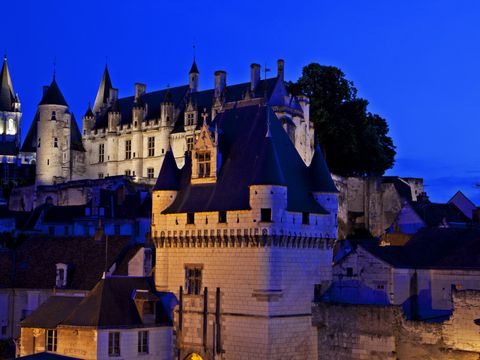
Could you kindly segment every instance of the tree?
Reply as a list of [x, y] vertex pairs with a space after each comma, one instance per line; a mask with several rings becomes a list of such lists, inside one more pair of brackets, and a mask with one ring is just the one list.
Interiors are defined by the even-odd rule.
[[368, 101], [357, 96], [357, 90], [352, 81], [347, 80], [344, 73], [338, 68], [331, 66], [324, 66], [314, 62], [303, 68], [302, 75], [297, 82], [287, 84], [289, 91], [295, 95], [304, 94], [310, 98], [310, 117], [314, 124], [315, 132], [324, 153], [329, 168], [333, 173], [344, 176], [380, 175], [393, 166], [396, 152], [392, 139], [388, 135], [389, 128], [386, 120], [378, 115], [367, 112]]

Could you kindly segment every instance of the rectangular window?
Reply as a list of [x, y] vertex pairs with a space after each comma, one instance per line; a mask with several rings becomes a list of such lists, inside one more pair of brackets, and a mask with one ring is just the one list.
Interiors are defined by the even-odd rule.
[[186, 294], [193, 295], [200, 295], [202, 282], [202, 265], [189, 265], [185, 267], [185, 284]]
[[125, 170], [125, 175], [127, 176], [131, 176], [131, 170]]
[[187, 151], [188, 153], [192, 153], [191, 152], [193, 148], [194, 142], [194, 138], [192, 137], [187, 137], [186, 139]]
[[104, 144], [99, 144], [99, 163], [103, 163], [104, 161]]
[[198, 177], [202, 178], [211, 176], [210, 175], [210, 154], [209, 150], [204, 152], [199, 152], [197, 162], [198, 160]]
[[221, 223], [227, 223], [227, 212], [225, 211], [219, 211], [218, 216], [218, 222]]
[[108, 345], [108, 356], [117, 357], [121, 356], [120, 355], [120, 332], [109, 332]]
[[98, 177], [99, 179], [103, 179], [104, 178], [104, 174], [102, 173], [98, 173]]
[[195, 213], [187, 213], [187, 224], [194, 224], [195, 222]]
[[151, 157], [155, 156], [155, 137], [149, 137], [148, 140], [148, 156]]
[[41, 138], [38, 138], [38, 148], [40, 148], [41, 144]]
[[353, 277], [353, 268], [351, 267], [347, 267], [347, 272], [346, 276], [349, 277]]
[[58, 138], [55, 137], [54, 140], [53, 144], [55, 148], [58, 148]]
[[190, 126], [194, 125], [195, 114], [193, 113], [187, 113], [186, 126]]
[[302, 215], [302, 224], [307, 225], [311, 224], [310, 223], [310, 214], [307, 212], [303, 212]]
[[47, 351], [56, 352], [57, 350], [57, 330], [49, 329], [46, 332], [46, 349]]
[[151, 179], [154, 178], [155, 174], [154, 173], [154, 168], [147, 168], [147, 177]]
[[139, 331], [138, 334], [138, 353], [143, 354], [148, 354], [149, 350], [148, 349], [149, 332], [147, 331]]
[[130, 151], [132, 150], [131, 145], [131, 140], [126, 140], [125, 143], [125, 159], [131, 159], [132, 152]]
[[271, 208], [262, 208], [261, 211], [261, 222], [272, 222], [272, 212]]

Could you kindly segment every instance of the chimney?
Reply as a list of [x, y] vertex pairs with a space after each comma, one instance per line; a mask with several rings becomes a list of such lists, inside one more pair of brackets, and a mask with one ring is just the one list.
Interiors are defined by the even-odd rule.
[[282, 59], [278, 59], [277, 62], [277, 78], [281, 79], [283, 82], [284, 78], [284, 60]]
[[134, 87], [135, 95], [135, 102], [137, 102], [140, 97], [146, 92], [146, 85], [144, 84], [139, 83], [135, 83], [135, 89]]
[[43, 91], [42, 95], [45, 95], [48, 90], [49, 86], [48, 85], [44, 85], [43, 87]]
[[260, 79], [260, 65], [255, 63], [253, 63], [250, 65], [251, 71], [251, 85], [250, 89], [252, 92], [255, 91], [255, 90]]
[[214, 85], [215, 93], [215, 97], [220, 97], [222, 94], [226, 86], [226, 73], [225, 71], [219, 70], [214, 73], [215, 77]]

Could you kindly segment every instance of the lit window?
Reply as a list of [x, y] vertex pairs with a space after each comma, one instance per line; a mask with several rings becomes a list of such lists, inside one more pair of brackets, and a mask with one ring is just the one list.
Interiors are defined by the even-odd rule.
[[195, 213], [187, 213], [187, 224], [194, 224], [195, 222]]
[[55, 137], [54, 139], [53, 146], [56, 148], [58, 148], [58, 138]]
[[154, 178], [154, 168], [147, 168], [147, 177], [151, 179]]
[[131, 140], [126, 140], [125, 143], [125, 159], [131, 159]]
[[108, 356], [116, 357], [120, 356], [120, 333], [118, 332], [109, 332], [108, 347]]
[[210, 175], [210, 170], [211, 166], [210, 159], [210, 153], [209, 151], [205, 151], [203, 152], [199, 152], [198, 155], [198, 177], [202, 178], [211, 176]]
[[186, 138], [187, 152], [190, 154], [193, 148], [194, 142], [194, 138], [192, 137], [188, 137]]
[[57, 330], [49, 329], [46, 332], [46, 349], [47, 351], [56, 352], [57, 350]]
[[195, 114], [193, 113], [187, 113], [186, 120], [186, 126], [190, 126], [194, 125]]
[[200, 295], [202, 280], [202, 265], [190, 265], [185, 267], [185, 284], [186, 294], [191, 295]]
[[272, 220], [272, 212], [271, 208], [262, 208], [261, 211], [261, 222], [271, 222]]
[[227, 223], [227, 212], [225, 211], [219, 211], [218, 218], [218, 222], [221, 223]]
[[99, 144], [99, 163], [103, 163], [104, 161], [104, 144]]
[[143, 354], [148, 354], [149, 351], [148, 348], [149, 332], [147, 331], [139, 331], [138, 334], [138, 353]]
[[151, 157], [155, 155], [155, 137], [149, 137], [148, 140], [148, 156]]

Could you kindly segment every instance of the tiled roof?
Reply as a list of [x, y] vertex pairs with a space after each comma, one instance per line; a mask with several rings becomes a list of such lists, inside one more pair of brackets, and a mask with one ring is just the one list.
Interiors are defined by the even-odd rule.
[[71, 150], [82, 151], [80, 152], [85, 152], [85, 149], [83, 145], [81, 133], [80, 131], [74, 115], [72, 113], [71, 119], [70, 140], [70, 146]]
[[395, 267], [403, 268], [460, 269], [473, 269], [480, 270], [480, 229], [476, 228], [425, 228], [416, 233], [407, 244], [403, 246], [384, 246], [360, 245], [369, 252]]
[[416, 213], [420, 216], [427, 226], [434, 227], [443, 225], [445, 223], [469, 223], [470, 219], [465, 216], [454, 204], [446, 203], [447, 204], [433, 203], [424, 200], [424, 201], [411, 202]]
[[[0, 287], [26, 288], [37, 289], [51, 289], [55, 287], [56, 273], [56, 263], [64, 263], [69, 265], [67, 288], [81, 290], [90, 290], [101, 277], [105, 267], [105, 253], [106, 249], [105, 238], [97, 242], [92, 237], [53, 237], [44, 236], [40, 237], [31, 237], [26, 239], [13, 250], [3, 249], [0, 253]], [[109, 236], [108, 241], [108, 256], [107, 263], [109, 268], [115, 262], [120, 262], [125, 256], [129, 248], [130, 237], [124, 236]]]
[[[166, 298], [160, 293], [156, 293], [152, 278], [142, 277], [119, 277], [113, 276], [100, 280], [93, 289], [73, 310], [70, 314], [60, 325], [69, 326], [106, 328], [125, 327], [135, 327], [144, 325], [139, 314], [132, 295], [138, 290], [146, 290], [158, 296], [156, 299]], [[171, 316], [163, 311], [161, 304], [157, 304], [157, 319], [156, 324], [160, 324]], [[169, 321], [163, 325], [170, 325]]]
[[53, 329], [64, 320], [68, 317], [74, 307], [76, 307], [83, 299], [83, 297], [75, 296], [51, 296], [42, 304], [29, 316], [21, 322], [21, 327], [34, 328], [40, 328]]
[[[252, 183], [254, 174], [251, 170], [258, 168], [259, 158], [259, 150], [264, 142], [267, 129], [267, 110], [265, 106], [252, 105], [228, 110], [218, 114], [214, 121], [218, 127], [219, 135], [219, 149], [221, 153], [222, 163], [215, 183], [191, 185], [191, 163], [187, 160], [181, 172], [180, 190], [174, 202], [164, 213], [179, 213], [230, 210], [250, 210], [249, 199], [249, 187]], [[312, 184], [309, 171], [272, 110], [268, 107], [272, 144], [278, 156], [280, 169], [286, 180], [288, 199], [287, 210], [292, 211], [318, 213], [323, 214], [327, 213], [314, 199], [312, 193]]]
[[337, 193], [338, 191], [333, 181], [322, 153], [320, 147], [317, 142], [315, 149], [315, 153], [309, 166], [310, 175], [312, 179], [312, 190], [320, 192], [328, 192]]
[[62, 93], [59, 88], [57, 83], [55, 77], [54, 77], [51, 84], [50, 85], [44, 94], [39, 104], [40, 105], [46, 105], [48, 104], [53, 105], [57, 105], [68, 106], [68, 105]]
[[164, 159], [160, 172], [153, 190], [178, 190], [180, 185], [180, 172], [175, 161], [171, 148], [169, 148], [166, 153]]
[[254, 185], [273, 185], [286, 186], [286, 182], [280, 166], [278, 156], [276, 151], [270, 133], [264, 139], [261, 148], [259, 148], [259, 153], [254, 174], [255, 174], [251, 184]]
[[37, 122], [39, 119], [39, 112], [37, 111], [33, 120], [30, 126], [26, 137], [21, 147], [21, 152], [36, 152], [37, 148]]
[[107, 65], [105, 67], [101, 82], [99, 86], [94, 104], [94, 112], [99, 111], [99, 109], [107, 103], [110, 97], [110, 92], [112, 88], [112, 85]]

